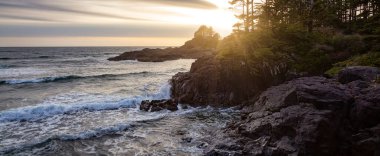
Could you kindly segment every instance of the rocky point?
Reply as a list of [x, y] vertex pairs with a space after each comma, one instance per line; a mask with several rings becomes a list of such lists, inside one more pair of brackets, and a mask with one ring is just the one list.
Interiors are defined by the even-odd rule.
[[[219, 138], [218, 143], [208, 148], [206, 155], [304, 155], [317, 156], [322, 155], [363, 156], [361, 155], [375, 156], [380, 155], [380, 86], [374, 80], [376, 76], [363, 78], [364, 75], [356, 71], [373, 71], [374, 69], [370, 67], [351, 67], [341, 71], [338, 78], [330, 79], [322, 77], [309, 77], [299, 78], [277, 86], [272, 87], [263, 92], [255, 103], [244, 108], [246, 115], [242, 116], [241, 120], [230, 123], [229, 126], [220, 132], [228, 134], [229, 138]], [[343, 74], [354, 75], [359, 75], [345, 80], [342, 83], [337, 80], [342, 80]]]

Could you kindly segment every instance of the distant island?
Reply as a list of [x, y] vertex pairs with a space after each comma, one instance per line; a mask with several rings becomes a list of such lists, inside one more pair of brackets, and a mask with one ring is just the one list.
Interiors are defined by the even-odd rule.
[[126, 52], [118, 56], [107, 59], [111, 61], [131, 60], [135, 60], [143, 62], [161, 62], [170, 60], [183, 59], [197, 59], [202, 57], [207, 56], [215, 55], [216, 52], [215, 49], [220, 39], [220, 35], [218, 33], [214, 32], [212, 28], [205, 26], [201, 26], [194, 34], [194, 38], [191, 40], [186, 42], [183, 46], [174, 48], [169, 47], [164, 49], [152, 49], [146, 48], [142, 50], [138, 51]]

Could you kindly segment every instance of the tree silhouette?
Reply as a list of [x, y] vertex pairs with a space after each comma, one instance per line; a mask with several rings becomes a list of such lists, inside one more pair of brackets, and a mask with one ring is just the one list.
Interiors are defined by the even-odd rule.
[[194, 34], [194, 38], [191, 40], [186, 42], [184, 46], [182, 47], [189, 48], [216, 48], [217, 45], [220, 39], [220, 35], [214, 31], [212, 27], [208, 27], [204, 25], [203, 25], [199, 27], [199, 28]]

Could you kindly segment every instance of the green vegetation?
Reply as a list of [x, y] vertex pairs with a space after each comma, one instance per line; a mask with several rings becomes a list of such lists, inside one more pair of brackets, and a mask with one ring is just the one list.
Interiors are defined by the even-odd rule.
[[379, 66], [380, 59], [379, 54], [371, 51], [379, 51], [380, 19], [379, 1], [373, 0], [350, 0], [346, 1], [338, 0], [297, 0], [293, 1], [285, 0], [268, 0], [263, 4], [258, 4], [251, 0], [233, 0], [230, 2], [235, 10], [240, 10], [241, 14], [237, 15], [242, 22], [235, 24], [234, 33], [223, 39], [217, 48], [219, 57], [223, 58], [237, 56], [243, 56], [252, 70], [252, 74], [264, 74], [269, 72], [271, 76], [285, 74], [289, 72], [304, 73], [311, 75], [323, 74], [327, 69], [329, 74], [336, 72], [338, 68], [344, 67], [350, 65], [360, 65]]
[[220, 35], [214, 31], [212, 27], [208, 27], [203, 25], [194, 33], [194, 38], [191, 40], [186, 42], [184, 46], [181, 47], [185, 48], [189, 48], [187, 49], [196, 48], [201, 48], [205, 49], [216, 48], [217, 45], [220, 39]]
[[380, 67], [380, 52], [371, 52], [365, 54], [354, 56], [351, 58], [347, 60], [340, 62], [334, 64], [334, 67], [327, 71], [326, 74], [332, 76], [336, 75], [339, 71], [345, 67], [350, 66], [367, 66]]

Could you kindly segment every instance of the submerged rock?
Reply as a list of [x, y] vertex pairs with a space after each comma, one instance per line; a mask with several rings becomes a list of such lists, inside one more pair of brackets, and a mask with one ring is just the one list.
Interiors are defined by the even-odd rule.
[[186, 138], [182, 138], [182, 141], [186, 143], [188, 143], [192, 142], [193, 138], [189, 137], [184, 137]]
[[171, 111], [175, 111], [178, 110], [178, 106], [177, 108], [178, 103], [176, 101], [172, 100], [154, 100], [150, 101], [148, 100], [144, 100], [146, 101], [142, 101], [140, 106], [140, 110], [152, 112], [160, 111], [166, 109]]
[[380, 86], [375, 84], [364, 81], [355, 81], [348, 84], [342, 84], [333, 79], [329, 79], [321, 77], [306, 77], [290, 81], [284, 84], [272, 87], [263, 92], [253, 106], [247, 107], [249, 114], [240, 120], [230, 124], [224, 131], [229, 137], [217, 144], [211, 146], [206, 151], [206, 155], [312, 155], [344, 155], [348, 156], [353, 155], [380, 155]]

